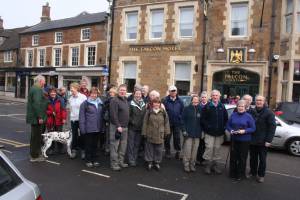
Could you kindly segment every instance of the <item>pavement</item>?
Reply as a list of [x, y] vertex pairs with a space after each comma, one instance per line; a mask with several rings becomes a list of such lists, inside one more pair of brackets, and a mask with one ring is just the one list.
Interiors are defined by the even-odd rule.
[[101, 165], [99, 168], [86, 168], [83, 161], [79, 158], [73, 160], [68, 158], [67, 154], [49, 156], [47, 162], [37, 163], [29, 163], [29, 151], [30, 127], [25, 124], [25, 104], [0, 100], [0, 143], [6, 147], [2, 150], [12, 161], [25, 177], [39, 185], [43, 199], [52, 200], [78, 200], [87, 199], [96, 200], [100, 199], [127, 200], [137, 200], [141, 199], [146, 200], [225, 200], [233, 199], [236, 200], [240, 199], [245, 200], [295, 200], [300, 199], [300, 193], [299, 189], [300, 183], [300, 157], [294, 157], [281, 150], [269, 150], [267, 172], [265, 183], [259, 184], [253, 180], [244, 180], [240, 182], [232, 181], [228, 176], [228, 171], [224, 165], [229, 146], [222, 146], [224, 159], [220, 162], [225, 172], [221, 175], [214, 175], [208, 176], [203, 174], [203, 169], [198, 166], [197, 172], [188, 174], [183, 171], [183, 167], [181, 161], [173, 159], [163, 159], [162, 168], [160, 172], [146, 170], [140, 158], [138, 167], [124, 169], [120, 172], [114, 172], [109, 167], [109, 157], [105, 156], [100, 152], [98, 152]]

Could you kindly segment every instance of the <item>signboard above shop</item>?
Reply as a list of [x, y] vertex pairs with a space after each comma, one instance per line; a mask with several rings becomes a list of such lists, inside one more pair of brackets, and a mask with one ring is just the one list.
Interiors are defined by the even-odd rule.
[[129, 51], [132, 52], [157, 52], [168, 51], [170, 52], [181, 51], [181, 49], [180, 45], [176, 44], [148, 44], [150, 45], [147, 44], [143, 45], [130, 45], [129, 47]]

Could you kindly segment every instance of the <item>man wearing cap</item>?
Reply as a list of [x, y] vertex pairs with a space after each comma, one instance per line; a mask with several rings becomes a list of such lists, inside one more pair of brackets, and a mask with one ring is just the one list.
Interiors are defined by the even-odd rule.
[[173, 135], [173, 140], [174, 148], [176, 151], [175, 158], [178, 159], [180, 154], [181, 149], [180, 136], [181, 130], [183, 126], [182, 119], [182, 115], [184, 107], [184, 105], [182, 101], [178, 96], [177, 94], [177, 90], [176, 86], [173, 85], [169, 87], [169, 95], [165, 98], [164, 103], [164, 105], [168, 114], [170, 125], [171, 134], [168, 135], [165, 140], [165, 144], [166, 156], [167, 158], [171, 158], [170, 145], [171, 136]]

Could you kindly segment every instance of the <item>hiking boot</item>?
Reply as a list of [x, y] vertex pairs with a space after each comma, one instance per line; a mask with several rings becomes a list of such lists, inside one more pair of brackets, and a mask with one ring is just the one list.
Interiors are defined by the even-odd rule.
[[256, 179], [258, 183], [263, 183], [264, 181], [264, 177], [257, 176], [257, 179]]
[[213, 162], [212, 169], [215, 173], [219, 175], [222, 174], [222, 171], [218, 166], [217, 162]]
[[179, 160], [180, 158], [180, 152], [178, 150], [175, 155], [175, 159]]
[[147, 169], [149, 172], [153, 167], [153, 166], [152, 162], [148, 162]]
[[127, 165], [129, 164], [122, 162], [118, 165], [123, 168], [127, 168], [129, 166]]
[[160, 167], [159, 163], [155, 163], [154, 165], [154, 169], [157, 171], [160, 171]]
[[250, 173], [246, 175], [246, 178], [249, 179], [255, 179], [256, 177], [257, 176], [250, 174], [252, 173]]
[[196, 170], [195, 165], [190, 165], [190, 168], [191, 172], [195, 172]]
[[190, 167], [187, 165], [184, 166], [184, 171], [188, 173], [190, 172]]
[[121, 167], [119, 166], [114, 166], [110, 168], [114, 171], [121, 171]]
[[204, 173], [208, 175], [211, 175], [211, 169], [212, 165], [210, 161], [207, 161], [207, 162], [204, 169]]
[[30, 158], [30, 162], [43, 162], [47, 160], [43, 157], [41, 155], [40, 157], [34, 158]]
[[91, 168], [93, 167], [93, 163], [91, 162], [86, 162], [86, 167]]

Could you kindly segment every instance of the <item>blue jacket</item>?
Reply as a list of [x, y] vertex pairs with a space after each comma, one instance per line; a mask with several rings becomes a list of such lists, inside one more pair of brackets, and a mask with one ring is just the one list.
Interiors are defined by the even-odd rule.
[[201, 118], [202, 110], [201, 106], [193, 106], [191, 103], [190, 105], [184, 108], [183, 114], [183, 118], [184, 128], [188, 135], [188, 137], [195, 138], [200, 138], [202, 134]]
[[104, 128], [103, 111], [103, 105], [101, 100], [99, 98], [98, 100], [98, 104], [97, 108], [96, 105], [90, 102], [89, 101], [89, 100], [84, 101], [80, 106], [79, 119], [79, 125], [80, 131], [82, 134], [93, 133], [98, 133], [103, 132]]
[[236, 131], [240, 129], [244, 129], [245, 130], [245, 134], [231, 134], [231, 139], [231, 140], [238, 141], [251, 141], [251, 136], [253, 132], [254, 132], [256, 128], [255, 126], [255, 122], [253, 118], [249, 113], [245, 112], [243, 113], [233, 112], [227, 124], [227, 128], [226, 129], [231, 133], [231, 131]]
[[223, 105], [220, 101], [216, 107], [212, 102], [208, 102], [204, 107], [202, 111], [202, 115], [203, 117], [201, 119], [204, 130], [206, 134], [213, 136], [220, 136], [224, 135], [227, 121], [228, 121], [228, 114], [226, 109], [224, 105]]
[[170, 96], [167, 96], [163, 102], [167, 112], [169, 118], [170, 126], [174, 126], [181, 127], [183, 126], [182, 118], [183, 108], [184, 110], [184, 105], [181, 99], [177, 96], [175, 100], [175, 101], [170, 98]]

